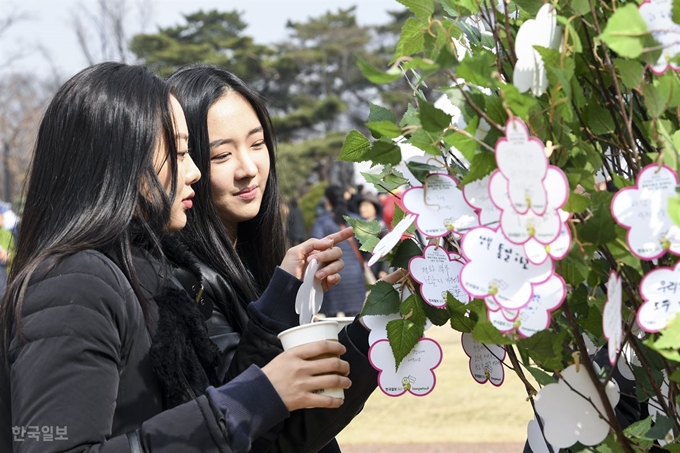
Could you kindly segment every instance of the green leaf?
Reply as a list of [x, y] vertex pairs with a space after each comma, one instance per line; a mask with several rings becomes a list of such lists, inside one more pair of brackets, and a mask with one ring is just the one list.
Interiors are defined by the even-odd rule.
[[412, 133], [408, 142], [426, 152], [433, 155], [440, 156], [441, 152], [438, 147], [440, 137], [442, 131], [433, 132], [429, 132], [423, 129], [418, 129]]
[[408, 56], [424, 51], [424, 26], [417, 18], [409, 18], [404, 24], [396, 48], [394, 61], [397, 57]]
[[616, 68], [624, 84], [631, 89], [636, 88], [642, 83], [644, 68], [638, 61], [631, 60], [627, 60], [620, 58], [615, 58], [613, 61]]
[[516, 87], [512, 84], [504, 84], [499, 87], [503, 93], [509, 108], [514, 114], [522, 118], [528, 118], [530, 109], [536, 105], [536, 98], [531, 95], [527, 95], [520, 93]]
[[582, 242], [589, 242], [596, 246], [603, 244], [616, 239], [615, 223], [611, 215], [610, 206], [613, 194], [606, 192], [596, 192], [592, 195], [591, 204], [591, 209], [593, 216], [578, 230], [578, 235]]
[[638, 401], [642, 402], [656, 395], [654, 387], [660, 388], [664, 377], [661, 371], [654, 369], [648, 370], [652, 376], [655, 384], [653, 387], [644, 368], [634, 365], [631, 365], [636, 382], [636, 394]]
[[390, 140], [388, 141], [383, 141], [383, 139], [374, 142], [370, 150], [365, 155], [366, 160], [370, 160], [375, 164], [389, 164], [396, 165], [401, 162], [401, 149], [395, 143]]
[[535, 16], [539, 9], [546, 3], [541, 0], [515, 0], [515, 2], [520, 8], [531, 16]]
[[450, 314], [446, 308], [438, 308], [426, 303], [423, 301], [421, 305], [427, 317], [434, 325], [438, 326], [442, 326], [446, 324], [450, 319]]
[[611, 133], [615, 128], [615, 124], [610, 111], [595, 103], [590, 103], [586, 109], [586, 123], [589, 129], [596, 135], [601, 135]]
[[674, 23], [679, 24], [680, 24], [680, 3], [676, 0], [672, 1], [672, 19]]
[[410, 161], [406, 163], [407, 167], [414, 177], [424, 184], [425, 181], [428, 175], [433, 172], [438, 172], [443, 169], [440, 167], [431, 165], [415, 161]]
[[396, 123], [396, 115], [390, 110], [386, 108], [373, 103], [369, 101], [369, 111], [368, 122], [388, 121], [392, 123]]
[[663, 114], [666, 108], [669, 99], [668, 98], [669, 93], [666, 93], [657, 86], [651, 83], [645, 83], [642, 88], [646, 108], [649, 115], [654, 118], [657, 118]]
[[386, 71], [383, 71], [370, 64], [359, 55], [355, 55], [357, 65], [364, 76], [371, 82], [377, 84], [387, 84], [399, 80], [402, 76], [401, 71], [397, 68]]
[[668, 132], [673, 126], [671, 122], [667, 120], [660, 120], [656, 122], [657, 130], [662, 146], [662, 155], [664, 163], [671, 168], [677, 171], [678, 167], [678, 158], [679, 150], [676, 146], [676, 136], [680, 131], [676, 131], [672, 139]]
[[409, 126], [420, 125], [420, 121], [418, 112], [416, 108], [412, 104], [408, 104], [407, 109], [403, 116], [399, 126], [403, 128]]
[[495, 69], [496, 62], [494, 55], [488, 52], [482, 52], [471, 56], [466, 56], [461, 62], [456, 71], [457, 76], [463, 78], [468, 83], [479, 86], [488, 87], [492, 86], [492, 74]]
[[637, 5], [632, 3], [628, 3], [623, 6], [618, 8], [610, 18], [603, 32], [598, 38], [606, 43], [608, 47], [623, 57], [633, 59], [638, 57], [642, 54], [644, 46], [643, 39], [644, 35], [648, 33], [648, 28], [638, 9]]
[[589, 13], [590, 13], [590, 4], [588, 0], [573, 0], [569, 3], [575, 13], [580, 16], [581, 15], [585, 15]]
[[429, 19], [435, 11], [435, 5], [434, 0], [396, 0], [400, 3], [405, 6], [415, 15], [417, 19], [426, 24], [429, 22]]
[[378, 281], [371, 289], [361, 313], [362, 316], [369, 315], [384, 315], [393, 314], [398, 312], [401, 301], [400, 295], [391, 284], [383, 281]]
[[668, 203], [668, 213], [670, 218], [676, 225], [680, 226], [680, 194], [676, 194], [675, 196], [669, 198]]
[[488, 175], [497, 168], [494, 153], [483, 151], [473, 157], [470, 167], [470, 171], [466, 174], [461, 182], [461, 187], [468, 183], [481, 179]]
[[379, 121], [375, 122], [369, 122], [365, 124], [371, 132], [374, 138], [379, 139], [377, 138], [386, 137], [392, 139], [402, 135], [401, 127], [400, 129], [394, 122], [386, 121]]
[[444, 129], [450, 126], [452, 117], [447, 113], [424, 100], [419, 100], [420, 114], [420, 121], [422, 126], [425, 131], [434, 132], [440, 132]]
[[544, 371], [538, 368], [527, 366], [526, 368], [531, 374], [538, 383], [543, 386], [558, 383], [557, 379]]
[[661, 414], [657, 414], [654, 424], [650, 430], [644, 436], [650, 439], [663, 439], [667, 434], [673, 427], [673, 423], [670, 418]]
[[361, 162], [369, 160], [366, 156], [371, 147], [370, 141], [357, 131], [352, 129], [345, 139], [339, 155], [337, 159], [342, 161], [355, 162]]
[[391, 263], [394, 267], [398, 267], [404, 269], [408, 269], [408, 263], [413, 256], [422, 256], [422, 251], [420, 247], [417, 242], [412, 239], [406, 239], [400, 243], [397, 247], [393, 257]]
[[410, 320], [399, 319], [388, 322], [387, 326], [387, 336], [395, 358], [395, 372], [398, 368], [402, 361], [411, 351], [421, 338], [422, 333], [418, 327]]
[[412, 321], [420, 330], [419, 337], [423, 336], [425, 324], [426, 324], [427, 317], [422, 307], [421, 298], [417, 293], [409, 296], [402, 303], [400, 307], [400, 312], [403, 318]]
[[469, 122], [465, 128], [465, 130], [469, 135], [456, 131], [448, 131], [443, 140], [446, 144], [455, 148], [469, 161], [473, 159], [476, 151], [480, 146], [478, 142], [473, 137], [475, 137], [477, 132], [478, 126], [480, 120], [479, 117], [474, 117]]
[[670, 360], [676, 361], [680, 361], [680, 316], [676, 315], [661, 332], [660, 337], [654, 342], [652, 344], [646, 343], [665, 357]]
[[523, 348], [529, 350], [538, 355], [545, 358], [554, 356], [554, 348], [553, 344], [556, 339], [553, 333], [548, 330], [542, 330], [529, 337], [518, 340], [517, 345], [519, 348]]
[[503, 335], [492, 323], [485, 319], [480, 319], [477, 323], [472, 334], [473, 339], [479, 343], [500, 345], [513, 344], [513, 340]]
[[638, 421], [628, 426], [624, 431], [628, 436], [635, 438], [643, 438], [647, 432], [649, 432], [651, 426], [652, 420], [651, 416], [646, 418]]
[[472, 332], [479, 317], [472, 311], [468, 316], [468, 307], [454, 298], [453, 294], [447, 293], [447, 302], [446, 309], [450, 316], [450, 324], [452, 329], [460, 332], [467, 333]]
[[568, 201], [562, 209], [567, 212], [577, 213], [581, 213], [587, 209], [590, 203], [590, 198], [572, 191], [569, 195]]
[[378, 235], [381, 231], [381, 227], [377, 220], [368, 222], [366, 221], [348, 216], [342, 216], [345, 220], [352, 228], [356, 238], [361, 244], [360, 250], [372, 252], [379, 241]]

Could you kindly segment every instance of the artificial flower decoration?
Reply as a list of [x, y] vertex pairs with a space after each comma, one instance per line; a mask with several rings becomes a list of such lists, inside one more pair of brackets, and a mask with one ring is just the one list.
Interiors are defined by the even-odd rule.
[[427, 237], [441, 237], [453, 232], [461, 233], [468, 229], [478, 225], [477, 215], [471, 207], [465, 202], [462, 191], [458, 188], [455, 180], [451, 176], [440, 174], [432, 174], [427, 177], [425, 186], [411, 188], [404, 193], [402, 201], [405, 209], [410, 213], [416, 216], [416, 228]]
[[613, 407], [617, 405], [620, 397], [619, 392], [615, 384], [611, 381], [606, 384], [605, 391], [608, 401], [603, 403], [595, 387], [588, 374], [584, 369], [576, 370], [576, 365], [571, 365], [562, 371], [558, 383], [544, 386], [539, 392], [535, 400], [535, 410], [544, 421], [544, 435], [548, 442], [558, 448], [567, 448], [578, 442], [587, 446], [597, 445], [604, 440], [609, 432], [609, 423], [601, 418], [600, 414], [605, 414], [604, 404], [609, 404]]
[[[497, 141], [495, 151], [495, 157], [498, 168], [507, 181], [507, 192], [512, 208], [519, 213], [525, 213], [530, 210], [539, 215], [544, 214], [547, 208], [547, 195], [544, 183], [548, 169], [548, 161], [544, 152], [544, 145], [538, 138], [530, 136], [527, 127], [523, 121], [516, 117], [508, 120], [505, 127], [505, 136]], [[489, 191], [494, 204], [498, 207], [500, 203], [494, 199], [494, 195], [490, 186]]]
[[637, 315], [637, 322], [642, 329], [647, 332], [657, 332], [666, 327], [666, 326], [680, 310], [680, 262], [674, 268], [664, 267], [660, 267], [649, 272], [642, 280], [640, 284], [640, 293], [645, 301], [638, 310]]
[[529, 262], [522, 246], [513, 244], [507, 240], [499, 229], [495, 230], [485, 227], [477, 227], [466, 234], [462, 240], [461, 249], [466, 262], [461, 272], [461, 283], [464, 290], [475, 298], [483, 298], [490, 297], [502, 307], [511, 310], [520, 309], [529, 303], [533, 295], [532, 283], [540, 283], [546, 281], [554, 272], [552, 261], [548, 260], [542, 264], [536, 265]]
[[488, 382], [497, 387], [503, 384], [504, 378], [504, 371], [502, 362], [505, 358], [506, 352], [502, 346], [485, 344], [480, 343], [474, 340], [471, 333], [463, 333], [461, 341], [464, 350], [469, 359], [469, 366], [470, 372], [475, 381], [481, 384]]
[[638, 175], [635, 186], [623, 188], [616, 193], [611, 203], [611, 212], [617, 223], [628, 229], [627, 242], [631, 253], [643, 260], [652, 260], [660, 257], [668, 251], [674, 254], [680, 254], [680, 228], [672, 222], [667, 211], [669, 198], [675, 196], [675, 189], [678, 184], [677, 174], [669, 167], [652, 164], [645, 167]]
[[621, 278], [614, 272], [611, 271], [607, 286], [607, 301], [605, 304], [603, 312], [603, 332], [605, 337], [608, 341], [608, 355], [610, 363], [613, 365], [617, 362], [617, 355], [620, 350], [623, 336], [622, 327], [622, 315], [621, 311], [622, 307], [622, 283]]
[[406, 215], [393, 229], [393, 230], [384, 236], [375, 247], [371, 257], [367, 264], [369, 267], [376, 263], [381, 258], [388, 254], [401, 240], [402, 237], [413, 223], [416, 217], [413, 215]]
[[549, 165], [543, 185], [547, 194], [547, 208], [543, 214], [536, 214], [533, 210], [529, 210], [524, 213], [520, 213], [515, 210], [509, 197], [507, 190], [509, 182], [500, 171], [493, 172], [489, 182], [489, 191], [491, 199], [502, 213], [500, 219], [500, 227], [506, 237], [515, 244], [524, 244], [532, 238], [540, 243], [546, 245], [555, 241], [558, 237], [563, 224], [560, 209], [566, 202], [568, 198], [568, 183], [564, 174], [559, 168]]
[[550, 3], [546, 3], [538, 12], [535, 19], [526, 20], [520, 28], [515, 39], [515, 52], [517, 59], [513, 76], [513, 83], [522, 94], [530, 89], [535, 96], [541, 96], [548, 87], [548, 80], [543, 60], [540, 54], [535, 50], [534, 45], [559, 50], [562, 39], [562, 27], [557, 25], [555, 9]]
[[379, 340], [370, 347], [368, 357], [372, 366], [379, 371], [378, 385], [383, 392], [389, 396], [396, 397], [408, 392], [416, 396], [424, 396], [428, 394], [434, 389], [436, 382], [435, 370], [442, 361], [442, 349], [436, 341], [428, 338], [422, 338], [408, 355], [402, 361], [395, 372], [395, 360], [388, 340]]
[[455, 299], [463, 303], [468, 303], [470, 298], [460, 285], [460, 271], [463, 265], [462, 258], [454, 253], [450, 253], [440, 247], [431, 245], [426, 247], [422, 256], [416, 256], [410, 259], [408, 267], [410, 274], [420, 285], [420, 291], [423, 298], [429, 304], [439, 308], [446, 306], [447, 292], [452, 294]]
[[678, 37], [680, 34], [680, 25], [674, 22], [672, 18], [672, 12], [673, 0], [645, 0], [639, 7], [640, 14], [646, 23], [654, 38], [661, 45], [663, 49], [659, 58], [655, 64], [651, 65], [651, 69], [655, 74], [660, 75], [666, 72], [669, 68], [675, 71], [680, 71], [680, 67], [671, 60], [680, 52], [680, 41]]

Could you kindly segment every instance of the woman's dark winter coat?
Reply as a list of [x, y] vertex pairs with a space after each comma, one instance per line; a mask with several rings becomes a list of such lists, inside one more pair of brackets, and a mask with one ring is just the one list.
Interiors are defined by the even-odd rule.
[[[216, 388], [207, 386], [218, 381], [213, 367], [219, 362], [219, 352], [210, 341], [200, 312], [181, 287], [161, 277], [164, 273], [156, 261], [141, 253], [135, 256], [135, 265], [140, 272], [144, 290], [155, 297], [150, 300], [151, 323], [148, 328], [139, 302], [125, 276], [111, 259], [98, 251], [83, 251], [66, 258], [51, 269], [40, 268], [32, 279], [25, 295], [20, 339], [14, 338], [7, 358], [9, 366], [0, 370], [0, 452], [175, 453], [226, 453], [251, 451], [251, 442], [282, 422], [290, 415], [270, 382], [258, 367], [253, 366], [226, 385]], [[56, 435], [50, 442], [45, 436], [29, 437], [26, 432], [51, 431]], [[62, 439], [56, 439], [57, 427], [62, 431]]]
[[[243, 300], [232, 284], [212, 269], [200, 261], [182, 244], [175, 237], [166, 237], [163, 243], [165, 253], [175, 266], [175, 274], [192, 297], [200, 296], [198, 301], [200, 305], [213, 307], [212, 315], [207, 322], [211, 339], [218, 345], [221, 355], [218, 376], [225, 382], [235, 378], [254, 364], [261, 368], [283, 351], [276, 335], [287, 328], [298, 325], [299, 319], [294, 310], [294, 300], [296, 292], [283, 291], [278, 285], [281, 275], [291, 276], [281, 269], [277, 269], [272, 281], [257, 303], [249, 303]], [[350, 364], [352, 388], [345, 390], [345, 403], [339, 409], [310, 409], [293, 412], [288, 419], [254, 442], [252, 451], [277, 453], [334, 452], [340, 451], [334, 438], [361, 410], [365, 401], [377, 386], [377, 373], [368, 362], [368, 331], [358, 322], [354, 322], [340, 333], [339, 340], [348, 350], [342, 358]], [[302, 283], [294, 278], [298, 287]]]

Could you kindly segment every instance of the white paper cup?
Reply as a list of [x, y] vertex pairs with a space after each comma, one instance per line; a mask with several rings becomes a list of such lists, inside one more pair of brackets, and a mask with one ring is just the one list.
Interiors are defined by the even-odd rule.
[[316, 318], [315, 322], [336, 322], [338, 325], [338, 334], [345, 326], [350, 324], [354, 321], [354, 317], [327, 317], [323, 318]]
[[[281, 332], [278, 336], [285, 351], [311, 342], [326, 340], [338, 341], [338, 323], [333, 321], [325, 321], [323, 322], [315, 322], [294, 327]], [[344, 390], [341, 388], [333, 388], [329, 389], [320, 389], [314, 392], [316, 393], [344, 399]], [[320, 356], [314, 359], [326, 358], [324, 356]]]

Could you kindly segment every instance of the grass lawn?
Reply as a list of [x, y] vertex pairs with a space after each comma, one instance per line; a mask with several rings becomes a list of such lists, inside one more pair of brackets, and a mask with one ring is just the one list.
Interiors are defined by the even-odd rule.
[[463, 351], [460, 341], [461, 334], [447, 326], [433, 327], [426, 332], [426, 336], [439, 342], [443, 351], [442, 362], [436, 370], [437, 382], [433, 391], [425, 397], [415, 397], [409, 393], [397, 398], [387, 396], [377, 389], [367, 402], [362, 412], [336, 437], [341, 445], [375, 443], [522, 442], [526, 439], [526, 426], [533, 417], [530, 403], [526, 399], [526, 393], [521, 382], [514, 373], [506, 368], [505, 382], [498, 388], [488, 383], [480, 385], [471, 377], [468, 367], [468, 358]]

